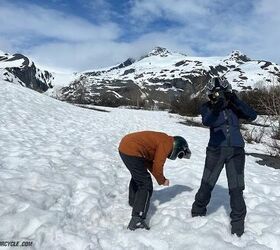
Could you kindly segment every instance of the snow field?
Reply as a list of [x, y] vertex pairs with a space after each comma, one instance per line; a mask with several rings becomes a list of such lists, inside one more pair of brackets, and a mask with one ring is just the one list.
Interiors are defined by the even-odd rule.
[[[208, 140], [208, 130], [203, 128], [188, 127], [178, 123], [178, 116], [162, 112], [158, 112], [105, 108], [111, 112], [106, 113], [83, 109], [55, 100], [25, 88], [0, 81], [0, 115], [1, 119], [0, 134], [0, 240], [30, 240], [34, 242], [33, 249], [185, 249], [280, 249], [280, 171], [256, 164], [254, 157], [248, 155], [246, 165], [246, 189], [244, 193], [248, 212], [245, 233], [241, 239], [230, 234], [229, 201], [225, 171], [223, 171], [213, 193], [206, 218], [192, 218], [190, 214], [191, 206], [200, 183], [204, 164], [205, 150]], [[134, 232], [127, 231], [126, 227], [130, 218], [131, 209], [127, 203], [129, 174], [118, 155], [118, 143], [125, 134], [141, 130], [154, 130], [166, 132], [171, 135], [181, 135], [187, 139], [193, 154], [191, 160], [166, 161], [165, 174], [172, 186], [163, 188], [154, 182], [154, 189], [148, 220], [151, 227], [150, 231], [139, 230]], [[260, 145], [246, 146], [248, 151], [263, 150]]]

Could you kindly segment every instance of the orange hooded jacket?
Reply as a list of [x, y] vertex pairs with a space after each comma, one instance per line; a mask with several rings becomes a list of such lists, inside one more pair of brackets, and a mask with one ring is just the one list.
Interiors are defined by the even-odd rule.
[[141, 132], [137, 132], [126, 135], [121, 141], [119, 147], [119, 151], [124, 154], [131, 156], [141, 157], [146, 159], [151, 164], [147, 164], [147, 167], [153, 175], [157, 181], [160, 186], [165, 182], [166, 178], [164, 177], [163, 170], [164, 163], [171, 152], [173, 148], [173, 144], [174, 140], [172, 136], [168, 136], [167, 134], [159, 132], [151, 131], [143, 131]]

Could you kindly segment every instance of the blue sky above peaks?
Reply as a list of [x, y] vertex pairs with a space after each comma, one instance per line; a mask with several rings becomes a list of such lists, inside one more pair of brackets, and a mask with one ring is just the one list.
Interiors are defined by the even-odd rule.
[[138, 57], [149, 51], [156, 46], [166, 47], [171, 50], [194, 56], [223, 56], [228, 54], [233, 50], [238, 49], [252, 58], [268, 60], [280, 63], [280, 51], [278, 50], [280, 37], [280, 16], [277, 12], [280, 8], [280, 1], [276, 0], [176, 0], [120, 0], [116, 1], [94, 0], [70, 0], [66, 1], [58, 0], [15, 0], [11, 1], [0, 0], [0, 49], [11, 53], [22, 52], [46, 67], [70, 71], [76, 71], [113, 65], [121, 62], [129, 57]]

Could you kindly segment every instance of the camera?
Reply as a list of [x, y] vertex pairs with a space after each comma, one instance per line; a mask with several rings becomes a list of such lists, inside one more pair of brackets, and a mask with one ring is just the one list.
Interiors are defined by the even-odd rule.
[[210, 100], [214, 102], [218, 100], [220, 98], [221, 98], [225, 99], [225, 95], [224, 91], [219, 90], [221, 91], [216, 91], [210, 94], [209, 96]]

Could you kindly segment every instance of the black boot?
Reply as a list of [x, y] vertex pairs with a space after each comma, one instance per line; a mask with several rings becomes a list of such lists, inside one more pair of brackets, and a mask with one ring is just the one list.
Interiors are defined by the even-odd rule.
[[129, 223], [127, 228], [133, 231], [139, 228], [148, 230], [151, 228], [146, 224], [145, 220], [140, 217], [136, 216], [132, 216], [132, 217]]
[[192, 217], [199, 217], [200, 216], [201, 217], [206, 215], [206, 212], [198, 213], [196, 213], [192, 211], [191, 213]]
[[239, 222], [237, 223], [232, 223], [231, 234], [235, 234], [239, 237], [241, 237], [243, 235], [244, 231], [244, 222]]

